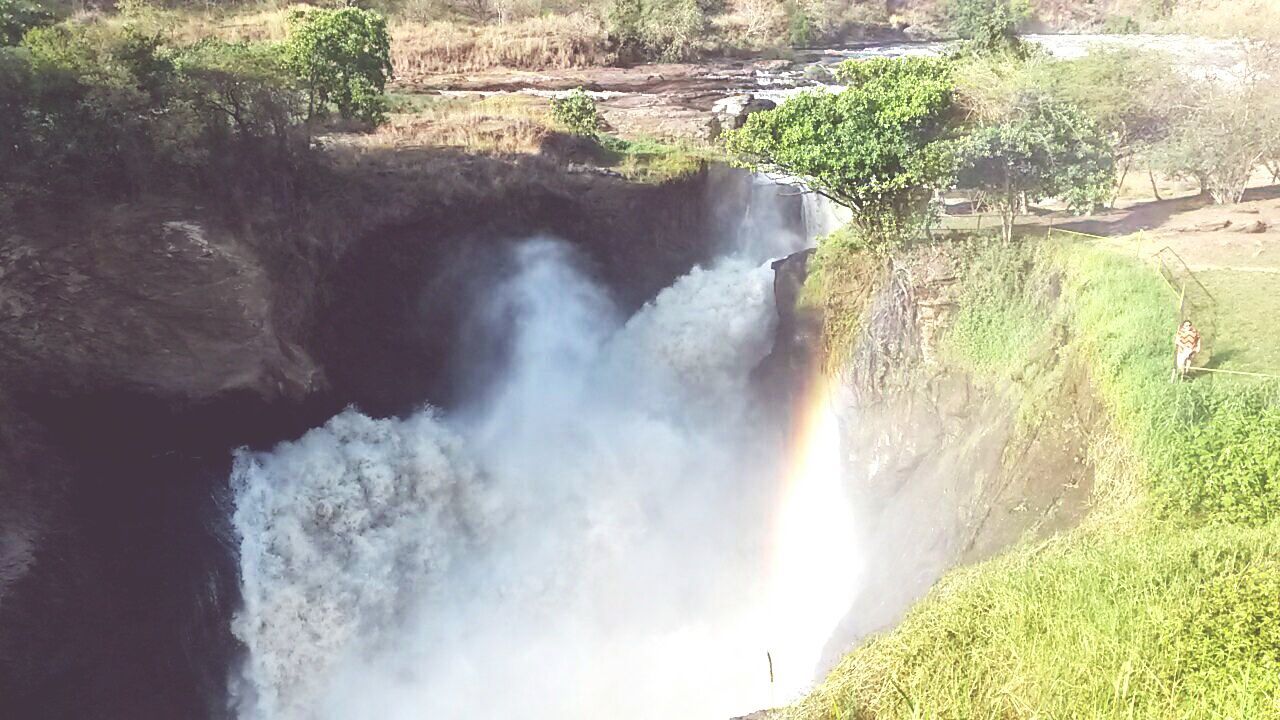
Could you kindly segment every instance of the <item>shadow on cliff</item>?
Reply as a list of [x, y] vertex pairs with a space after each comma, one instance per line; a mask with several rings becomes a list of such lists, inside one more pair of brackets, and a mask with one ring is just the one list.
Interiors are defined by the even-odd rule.
[[228, 623], [239, 597], [234, 541], [227, 526], [229, 451], [241, 445], [264, 448], [299, 435], [351, 403], [377, 416], [406, 411], [425, 402], [445, 405], [458, 396], [459, 366], [497, 362], [504, 348], [470, 346], [457, 333], [486, 282], [502, 271], [503, 244], [546, 232], [570, 241], [622, 308], [635, 308], [715, 250], [743, 198], [733, 195], [746, 175], [709, 170], [670, 183], [648, 186], [602, 175], [566, 173], [553, 157], [493, 158], [444, 150], [337, 153], [292, 199], [239, 197], [232, 206], [208, 206], [196, 197], [149, 197], [124, 206], [86, 204], [74, 214], [32, 220], [0, 235], [0, 369], [8, 381], [0, 399], [0, 539], [0, 690], [7, 718], [210, 718], [227, 716], [227, 670], [238, 649]]

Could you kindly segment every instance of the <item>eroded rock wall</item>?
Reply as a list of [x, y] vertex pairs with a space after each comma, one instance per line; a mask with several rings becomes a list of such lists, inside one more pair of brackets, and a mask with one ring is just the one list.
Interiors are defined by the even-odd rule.
[[1087, 452], [1090, 433], [1102, 420], [1083, 366], [1066, 354], [1065, 328], [1056, 328], [1049, 341], [1036, 349], [1028, 375], [1055, 370], [1063, 379], [1044, 401], [1051, 410], [1028, 425], [1018, 420], [1026, 389], [1019, 383], [977, 379], [946, 356], [945, 337], [962, 301], [959, 253], [942, 245], [917, 250], [887, 266], [863, 319], [860, 334], [847, 360], [837, 363], [834, 397], [841, 420], [843, 471], [851, 500], [859, 515], [861, 544], [850, 551], [850, 568], [861, 567], [863, 590], [828, 646], [827, 665], [868, 636], [893, 626], [946, 570], [961, 564], [982, 560], [1027, 537], [1039, 537], [1076, 524], [1087, 510], [1093, 475]]
[[450, 400], [451, 365], [469, 298], [501, 261], [504, 243], [545, 232], [568, 240], [624, 308], [634, 308], [716, 250], [730, 218], [749, 200], [747, 176], [703, 173], [663, 185], [641, 185], [610, 177], [566, 174], [553, 163], [407, 153], [334, 168], [328, 184], [285, 205], [264, 202], [231, 214], [205, 209], [197, 198], [148, 198], [124, 207], [88, 207], [64, 217], [27, 218], [21, 227], [0, 229], [0, 692], [6, 718], [195, 718], [224, 716], [227, 666], [237, 649], [226, 625], [238, 593], [226, 490], [231, 448], [266, 447], [314, 427], [349, 403], [379, 415]]

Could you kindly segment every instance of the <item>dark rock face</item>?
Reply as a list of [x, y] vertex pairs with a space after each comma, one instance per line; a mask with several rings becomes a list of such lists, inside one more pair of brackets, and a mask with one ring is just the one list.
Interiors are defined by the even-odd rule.
[[637, 185], [613, 178], [569, 176], [549, 164], [423, 156], [419, 165], [348, 169], [336, 195], [299, 198], [297, 204], [229, 218], [204, 212], [191, 200], [151, 201], [0, 231], [0, 553], [0, 705], [6, 718], [213, 718], [225, 716], [227, 666], [238, 650], [227, 625], [238, 599], [234, 540], [227, 525], [229, 452], [237, 446], [265, 447], [300, 434], [350, 403], [374, 414], [401, 412], [427, 401], [446, 405], [455, 395], [456, 357], [481, 364], [501, 347], [459, 352], [457, 332], [483, 279], [501, 270], [504, 243], [543, 232], [567, 239], [623, 307], [636, 307], [718, 247], [724, 217], [746, 200], [748, 177], [705, 173], [663, 186]]
[[756, 386], [760, 388], [771, 406], [792, 414], [805, 394], [807, 383], [816, 378], [822, 355], [823, 326], [821, 309], [801, 306], [799, 301], [814, 251], [808, 248], [771, 263], [774, 274], [774, 294], [778, 317], [778, 323], [772, 348], [755, 372]]

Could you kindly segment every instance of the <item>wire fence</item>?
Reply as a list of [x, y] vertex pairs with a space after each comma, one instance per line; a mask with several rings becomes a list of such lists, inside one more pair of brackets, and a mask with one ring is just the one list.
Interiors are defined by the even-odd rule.
[[[1191, 320], [1203, 338], [1202, 351], [1195, 356], [1193, 372], [1276, 379], [1280, 381], [1280, 372], [1257, 372], [1208, 366], [1213, 363], [1213, 349], [1220, 334], [1220, 320], [1219, 301], [1186, 262], [1173, 248], [1165, 246], [1153, 254], [1148, 252], [1150, 247], [1144, 234], [1138, 231], [1133, 247], [1136, 258], [1152, 263], [1164, 280], [1178, 311], [1178, 321]], [[1083, 242], [1101, 242], [1123, 248], [1123, 243], [1115, 237], [1106, 237], [1057, 227], [1051, 225], [1039, 227], [1044, 231], [1044, 237]], [[998, 232], [1001, 228], [1000, 216], [982, 215], [950, 216], [948, 218], [965, 217], [971, 221], [969, 228], [950, 226], [949, 230]], [[1171, 331], [1170, 338], [1171, 367], [1175, 362]], [[1021, 230], [1029, 229], [1022, 225]]]
[[[1150, 261], [1164, 280], [1178, 309], [1178, 323], [1189, 319], [1201, 334], [1203, 340], [1201, 352], [1196, 355], [1192, 372], [1259, 378], [1280, 379], [1280, 372], [1260, 372], [1212, 367], [1214, 343], [1221, 333], [1219, 300], [1200, 279], [1181, 255], [1171, 247], [1165, 246], [1147, 258], [1143, 258], [1143, 243], [1145, 239], [1142, 233], [1138, 233], [1135, 248], [1136, 257]], [[1065, 237], [1076, 240], [1112, 242], [1116, 239], [1056, 228], [1049, 228], [1048, 237]], [[1171, 359], [1174, 350], [1171, 344]]]

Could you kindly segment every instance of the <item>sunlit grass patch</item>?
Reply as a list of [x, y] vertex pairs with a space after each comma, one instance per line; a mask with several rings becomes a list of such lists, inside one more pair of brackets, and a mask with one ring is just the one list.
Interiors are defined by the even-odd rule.
[[1196, 276], [1214, 296], [1216, 335], [1213, 339], [1213, 366], [1232, 370], [1280, 374], [1280, 272], [1240, 272], [1228, 270], [1197, 271]]
[[1112, 533], [1097, 527], [1016, 551], [982, 565], [953, 572], [896, 629], [848, 655], [813, 694], [777, 717], [833, 720], [851, 718], [1077, 718], [1272, 718], [1280, 716], [1280, 656], [1271, 642], [1280, 623], [1280, 606], [1270, 594], [1280, 583], [1280, 526], [1214, 528], [1191, 532], [1155, 527], [1129, 533]]
[[711, 160], [716, 158], [708, 149], [681, 144], [669, 143], [647, 138], [625, 139], [612, 136], [602, 136], [600, 143], [610, 156], [603, 164], [630, 179], [645, 182], [660, 182], [686, 176], [699, 171]]

